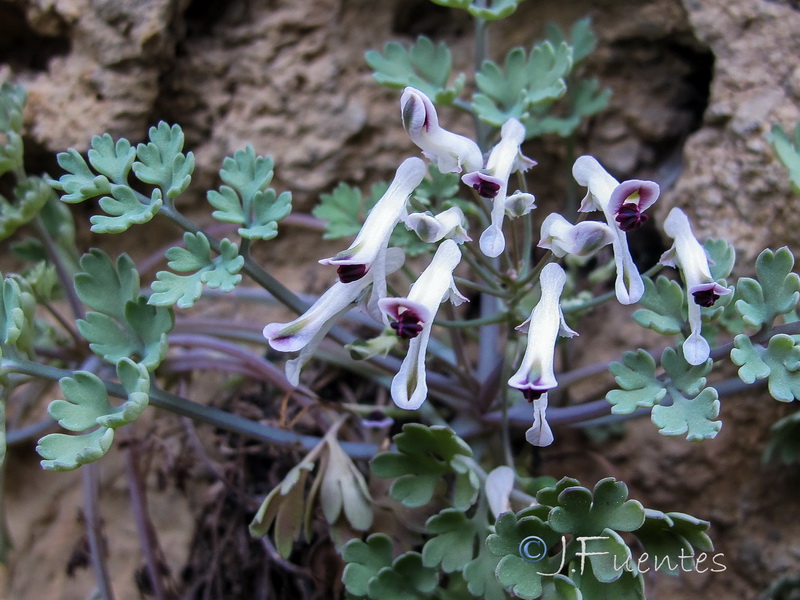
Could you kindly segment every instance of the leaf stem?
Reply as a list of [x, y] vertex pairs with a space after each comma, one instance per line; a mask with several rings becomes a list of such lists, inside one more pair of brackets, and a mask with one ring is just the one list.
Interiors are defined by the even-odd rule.
[[[199, 404], [152, 386], [150, 393], [150, 403], [156, 407], [237, 433], [271, 444], [311, 449], [318, 444], [321, 438], [299, 434], [255, 422], [213, 407]], [[21, 358], [2, 358], [2, 370], [55, 380], [74, 375], [74, 371], [52, 367]], [[375, 455], [378, 447], [373, 444], [350, 442], [341, 442], [342, 447], [350, 457], [360, 459], [368, 459]], [[108, 393], [118, 398], [127, 398], [127, 393], [120, 384], [103, 380]]]

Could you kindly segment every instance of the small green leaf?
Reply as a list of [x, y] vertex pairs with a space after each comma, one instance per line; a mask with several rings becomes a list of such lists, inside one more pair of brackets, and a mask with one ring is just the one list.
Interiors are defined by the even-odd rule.
[[81, 465], [98, 459], [108, 451], [113, 440], [114, 430], [137, 419], [147, 405], [149, 398], [150, 377], [146, 368], [128, 359], [122, 359], [117, 365], [117, 375], [127, 395], [127, 400], [117, 408], [109, 402], [105, 384], [91, 372], [77, 371], [73, 377], [62, 378], [59, 383], [66, 400], [54, 400], [49, 406], [49, 413], [63, 427], [71, 431], [81, 431], [97, 426], [95, 430], [77, 436], [58, 433], [46, 435], [38, 442], [37, 451], [43, 458], [41, 464], [43, 468], [62, 471], [75, 469]]
[[[554, 573], [559, 569], [560, 555], [549, 555], [549, 551], [553, 551], [561, 541], [561, 536], [546, 523], [537, 517], [521, 517], [512, 513], [504, 513], [498, 517], [495, 527], [495, 533], [487, 538], [486, 545], [490, 553], [500, 558], [496, 568], [496, 576], [502, 586], [509, 589], [515, 596], [531, 600], [540, 597], [543, 591], [544, 574]], [[534, 552], [537, 557], [548, 551], [548, 555], [535, 562], [527, 560]], [[528, 548], [530, 543], [536, 543], [535, 547]]]
[[268, 187], [272, 180], [274, 163], [270, 157], [256, 156], [253, 147], [248, 145], [245, 150], [239, 150], [231, 157], [226, 157], [220, 174], [222, 179], [227, 185], [223, 185], [219, 191], [209, 191], [207, 195], [209, 203], [217, 209], [212, 213], [213, 217], [221, 221], [243, 225], [238, 231], [243, 238], [266, 240], [274, 238], [277, 234], [277, 222], [286, 217], [291, 211], [291, 195], [288, 191], [277, 196], [274, 190]]
[[472, 456], [471, 448], [446, 427], [434, 426], [429, 428], [419, 424], [408, 424], [403, 427], [403, 431], [394, 438], [397, 450], [380, 453], [371, 460], [370, 465], [373, 473], [380, 478], [397, 478], [390, 488], [390, 495], [409, 507], [421, 506], [427, 504], [435, 493], [443, 475], [450, 473], [464, 473], [463, 464], [459, 464], [458, 456]]
[[382, 569], [390, 567], [392, 563], [392, 545], [389, 537], [381, 533], [377, 533], [369, 536], [365, 542], [357, 539], [352, 540], [344, 546], [342, 557], [347, 564], [343, 573], [343, 582], [348, 592], [359, 597], [367, 597], [369, 582], [374, 579]]
[[568, 566], [570, 578], [580, 589], [582, 600], [643, 600], [645, 596], [644, 580], [641, 573], [635, 575], [623, 567], [619, 578], [609, 583], [603, 583], [593, 571], [593, 564], [589, 559], [582, 565], [579, 560], [574, 560]]
[[640, 301], [642, 308], [635, 311], [633, 317], [639, 325], [666, 335], [675, 335], [680, 333], [686, 321], [685, 300], [684, 292], [678, 283], [660, 275], [654, 283], [650, 278], [644, 277], [645, 292]]
[[604, 528], [622, 532], [637, 530], [643, 523], [645, 518], [643, 506], [637, 500], [627, 500], [628, 490], [625, 484], [610, 478], [600, 479], [596, 485], [593, 493], [583, 487], [570, 487], [561, 492], [558, 499], [559, 505], [551, 510], [549, 524], [558, 533], [586, 536], [601, 536]]
[[202, 294], [203, 285], [226, 292], [232, 291], [241, 279], [240, 271], [244, 263], [244, 258], [238, 254], [238, 246], [227, 239], [223, 239], [220, 244], [220, 254], [212, 259], [210, 243], [203, 233], [195, 234], [188, 232], [183, 235], [185, 248], [175, 247], [169, 249], [166, 254], [169, 267], [180, 272], [190, 272], [186, 276], [164, 271], [157, 272], [157, 279], [151, 286], [154, 293], [150, 296], [149, 303], [153, 305], [164, 306], [176, 305], [180, 308], [190, 308]]
[[91, 230], [96, 233], [103, 233], [114, 234], [124, 232], [133, 225], [149, 222], [158, 212], [163, 203], [160, 191], [155, 189], [150, 199], [137, 193], [128, 186], [120, 185], [111, 185], [111, 196], [103, 196], [99, 201], [100, 208], [109, 216], [95, 215], [89, 218], [92, 225]]
[[394, 560], [391, 566], [382, 568], [368, 583], [368, 596], [374, 600], [382, 600], [386, 598], [392, 598], [398, 600], [424, 600], [436, 589], [438, 582], [438, 572], [434, 569], [423, 567], [421, 555], [415, 552], [407, 552]]
[[55, 189], [65, 192], [60, 199], [67, 203], [78, 203], [97, 196], [111, 193], [111, 184], [107, 177], [93, 173], [82, 156], [74, 148], [70, 148], [65, 152], [59, 153], [57, 157], [58, 165], [67, 172], [57, 181], [49, 181]]
[[713, 388], [705, 388], [695, 398], [690, 399], [678, 394], [670, 394], [673, 401], [671, 405], [662, 404], [653, 408], [651, 415], [651, 419], [662, 435], [674, 436], [686, 434], [688, 440], [713, 439], [721, 429], [722, 423], [714, 420], [719, 414], [720, 405], [717, 391]]
[[665, 370], [668, 377], [667, 386], [673, 390], [689, 396], [695, 396], [706, 386], [706, 376], [710, 373], [713, 363], [711, 359], [700, 365], [693, 366], [686, 361], [683, 355], [683, 351], [667, 347], [662, 354], [661, 363]]
[[760, 345], [754, 346], [749, 338], [743, 334], [739, 334], [734, 340], [735, 347], [731, 352], [731, 361], [740, 367], [738, 372], [740, 379], [746, 383], [751, 384], [758, 380], [769, 378], [768, 385], [769, 391], [773, 398], [785, 402], [789, 402], [795, 399], [800, 399], [800, 349], [792, 336], [781, 334], [776, 335], [771, 338], [766, 348]]
[[428, 519], [426, 526], [428, 533], [435, 535], [426, 542], [422, 552], [422, 561], [425, 567], [441, 567], [444, 572], [449, 573], [462, 570], [474, 557], [473, 549], [479, 532], [475, 524], [467, 518], [463, 511], [453, 508], [444, 510]]
[[581, 79], [574, 87], [571, 100], [572, 104], [572, 112], [577, 117], [588, 117], [598, 114], [608, 106], [613, 92], [608, 88], [600, 89], [600, 82], [595, 79]]
[[463, 571], [463, 576], [467, 583], [468, 590], [472, 595], [485, 600], [507, 600], [508, 596], [496, 577], [495, 573], [501, 557], [493, 555], [487, 548], [485, 543], [480, 543], [477, 557], [466, 565]]
[[399, 42], [387, 42], [382, 53], [372, 49], [365, 54], [366, 61], [373, 70], [373, 76], [381, 84], [395, 88], [413, 87], [423, 92], [437, 105], [449, 105], [458, 96], [463, 88], [465, 79], [463, 75], [458, 76], [451, 87], [447, 87], [452, 69], [452, 56], [444, 41], [435, 46], [430, 39], [420, 35], [415, 43], [407, 50]]
[[681, 571], [681, 556], [693, 556], [693, 547], [703, 551], [713, 551], [713, 546], [706, 532], [709, 527], [709, 523], [682, 513], [665, 513], [656, 510], [646, 509], [646, 516], [645, 523], [634, 533], [643, 545], [653, 569], [673, 575], [678, 575]]
[[89, 162], [95, 170], [115, 184], [126, 186], [128, 176], [136, 156], [136, 151], [127, 139], [121, 138], [115, 143], [110, 134], [106, 133], [101, 136], [94, 136], [91, 141], [91, 148], [88, 153]]
[[[7, 276], [3, 280], [0, 298], [0, 346], [9, 347], [14, 347], [26, 354], [32, 349], [34, 334], [34, 318], [36, 306], [36, 301], [28, 283], [20, 278]], [[0, 357], [4, 354], [0, 350]]]
[[735, 265], [736, 254], [735, 249], [732, 244], [723, 239], [714, 239], [710, 238], [705, 241], [704, 246], [709, 259], [709, 265], [712, 279], [716, 281], [723, 280], [729, 277]]
[[136, 156], [138, 160], [133, 163], [132, 168], [137, 178], [143, 182], [159, 186], [163, 196], [173, 199], [185, 190], [191, 181], [191, 174], [194, 168], [194, 158], [192, 153], [183, 154], [184, 136], [180, 126], [176, 124], [171, 127], [165, 122], [161, 121], [158, 126], [149, 128], [149, 136], [150, 142], [146, 144], [139, 144], [136, 149]]
[[640, 349], [636, 352], [624, 352], [622, 363], [616, 362], [611, 363], [609, 369], [615, 377], [616, 384], [623, 389], [610, 391], [605, 398], [612, 404], [612, 414], [629, 414], [640, 407], [652, 407], [663, 399], [667, 391], [662, 383], [656, 378], [655, 369], [655, 362], [652, 356], [644, 350]]
[[80, 299], [93, 310], [88, 312], [85, 318], [77, 321], [78, 331], [89, 343], [92, 351], [112, 364], [116, 364], [125, 357], [133, 358], [151, 372], [165, 359], [168, 348], [167, 334], [175, 324], [171, 310], [161, 307], [150, 306], [146, 297], [139, 294], [139, 277], [133, 261], [125, 254], [121, 255], [114, 264], [103, 251], [95, 249], [81, 257], [80, 265], [83, 270], [75, 276], [75, 289]]
[[22, 167], [24, 148], [21, 133], [23, 122], [23, 111], [26, 101], [26, 93], [23, 87], [4, 81], [0, 87], [0, 130], [3, 134], [0, 138], [0, 175], [10, 172]]
[[14, 234], [18, 228], [29, 222], [38, 215], [45, 205], [53, 196], [52, 188], [42, 179], [38, 177], [27, 177], [14, 188], [15, 204], [10, 203], [0, 195], [0, 240], [4, 240]]
[[769, 327], [777, 316], [788, 313], [795, 308], [800, 297], [800, 276], [793, 272], [794, 260], [792, 252], [788, 248], [784, 247], [774, 252], [768, 248], [761, 253], [756, 262], [756, 273], [759, 281], [748, 278], [740, 278], [736, 288], [739, 299], [734, 304], [748, 326], [756, 328]]

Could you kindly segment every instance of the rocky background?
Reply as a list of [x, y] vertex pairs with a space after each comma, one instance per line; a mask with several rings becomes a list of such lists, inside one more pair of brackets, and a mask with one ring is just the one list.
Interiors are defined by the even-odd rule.
[[[450, 43], [459, 70], [471, 69], [472, 28], [466, 16], [421, 0], [136, 0], [0, 0], [0, 76], [27, 86], [26, 143], [30, 170], [57, 172], [53, 154], [71, 146], [84, 151], [92, 135], [106, 132], [138, 142], [158, 120], [181, 123], [198, 167], [186, 202], [200, 209], [224, 157], [248, 143], [276, 160], [275, 188], [293, 190], [296, 210], [307, 211], [340, 180], [361, 186], [389, 177], [401, 159], [415, 152], [399, 125], [398, 93], [375, 84], [362, 55], [389, 40], [412, 41], [419, 33]], [[576, 19], [591, 14], [600, 44], [585, 69], [615, 91], [610, 107], [581, 130], [579, 151], [593, 153], [619, 178], [656, 178], [664, 190], [657, 217], [676, 204], [692, 214], [697, 234], [726, 237], [736, 244], [745, 270], [763, 247], [800, 246], [800, 209], [765, 138], [773, 122], [791, 129], [800, 115], [800, 10], [796, 0], [540, 0], [524, 3], [512, 19], [491, 29], [491, 55], [498, 56], [513, 45], [530, 46], [550, 20], [567, 27]], [[714, 522], [713, 535], [729, 569], [725, 573], [692, 575], [673, 580], [662, 576], [650, 583], [654, 598], [755, 597], [775, 580], [800, 571], [797, 470], [760, 466], [759, 459], [769, 425], [792, 408], [755, 395], [723, 402], [724, 430], [715, 440], [698, 445], [662, 438], [647, 421], [628, 427], [628, 435], [610, 445], [579, 443], [596, 461], [575, 460], [554, 450], [545, 472], [580, 477], [585, 485], [611, 474], [628, 481], [633, 496], [657, 509], [684, 511]], [[9, 469], [8, 510], [16, 546], [9, 574], [9, 598], [85, 598], [91, 587], [91, 573], [69, 562], [81, 533], [79, 476], [40, 473], [30, 448], [15, 448]], [[139, 598], [133, 574], [142, 563], [130, 523], [120, 516], [128, 510], [121, 470], [109, 459], [103, 508], [119, 598]], [[202, 502], [167, 486], [152, 493], [151, 508], [170, 567], [179, 569], [200, 526], [194, 512]], [[541, 201], [561, 190], [546, 175], [565, 168], [557, 140], [542, 140], [525, 149], [541, 166], [531, 172], [531, 187]], [[271, 255], [276, 267], [299, 267], [304, 257], [322, 255], [302, 248], [306, 241], [300, 234]], [[610, 359], [640, 334], [622, 326], [606, 350]], [[655, 227], [647, 251], [656, 257], [663, 247]]]

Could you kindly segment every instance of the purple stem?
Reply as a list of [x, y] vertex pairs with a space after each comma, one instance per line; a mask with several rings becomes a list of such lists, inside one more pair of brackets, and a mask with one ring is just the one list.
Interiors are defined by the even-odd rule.
[[248, 367], [261, 374], [261, 376], [287, 393], [298, 392], [308, 397], [315, 398], [315, 393], [303, 386], [294, 387], [277, 367], [267, 361], [235, 344], [209, 336], [193, 334], [170, 334], [169, 339], [170, 345], [174, 345], [204, 348], [222, 353], [240, 360]]
[[138, 440], [130, 438], [128, 449], [125, 454], [130, 494], [134, 519], [153, 594], [156, 600], [165, 600], [166, 596], [161, 575], [160, 565], [157, 554], [158, 543], [149, 516], [146, 496], [137, 457]]

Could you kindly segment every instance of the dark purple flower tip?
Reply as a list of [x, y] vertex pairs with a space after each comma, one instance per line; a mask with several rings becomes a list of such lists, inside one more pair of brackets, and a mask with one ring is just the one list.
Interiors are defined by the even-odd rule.
[[358, 280], [364, 277], [368, 271], [368, 265], [364, 264], [345, 264], [339, 266], [337, 269], [337, 274], [340, 282], [345, 283], [350, 283]]
[[398, 316], [397, 320], [391, 323], [390, 325], [402, 339], [411, 339], [417, 337], [422, 330], [424, 326], [420, 323], [420, 319], [414, 311], [410, 310], [406, 310]]
[[538, 390], [527, 388], [522, 390], [524, 398], [530, 403], [532, 403], [540, 398], [546, 392], [543, 390]]
[[699, 290], [692, 293], [695, 303], [700, 306], [708, 308], [714, 305], [714, 304], [720, 297], [720, 295], [716, 293], [715, 289], [709, 289]]
[[500, 188], [500, 187], [497, 183], [483, 179], [481, 179], [480, 182], [473, 186], [480, 196], [486, 198], [494, 198], [497, 194]]
[[481, 197], [489, 199], [494, 199], [497, 195], [501, 187], [503, 182], [495, 177], [481, 172], [476, 171], [462, 176], [462, 181], [477, 191]]
[[638, 205], [631, 203], [626, 203], [621, 206], [618, 211], [615, 219], [619, 224], [621, 230], [628, 232], [636, 230], [640, 228], [649, 220], [649, 216], [641, 212]]

